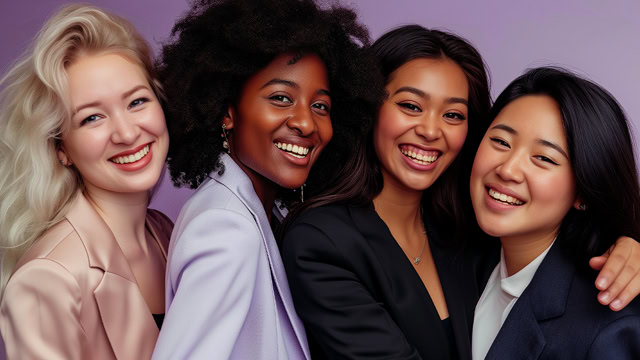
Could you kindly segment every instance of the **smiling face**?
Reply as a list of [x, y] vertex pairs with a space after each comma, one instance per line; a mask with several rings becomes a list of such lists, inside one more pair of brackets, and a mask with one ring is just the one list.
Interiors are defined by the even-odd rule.
[[245, 85], [236, 106], [230, 106], [229, 115], [224, 121], [227, 129], [231, 129], [229, 136], [232, 156], [252, 179], [254, 185], [265, 180], [286, 188], [300, 187], [307, 179], [310, 169], [333, 134], [330, 113], [331, 103], [327, 70], [322, 60], [317, 55], [307, 54], [291, 65], [294, 54], [282, 54], [274, 59], [270, 64], [252, 76]]
[[470, 187], [473, 205], [479, 225], [487, 233], [493, 236], [504, 238], [537, 239], [553, 237], [559, 228], [562, 220], [572, 206], [576, 206], [575, 182], [569, 158], [566, 138], [562, 123], [562, 116], [556, 102], [548, 96], [537, 95], [518, 98], [506, 106], [498, 115], [483, 138], [475, 159], [471, 176]]
[[157, 182], [162, 172], [168, 149], [169, 140], [163, 112], [158, 100], [154, 94], [142, 68], [114, 52], [100, 55], [82, 55], [67, 68], [70, 101], [73, 113], [68, 131], [63, 134], [62, 143], [57, 155], [60, 159], [71, 163], [79, 172], [88, 191], [105, 190], [109, 192], [124, 193], [143, 192], [152, 188]]
[[407, 62], [395, 71], [386, 87], [389, 97], [380, 108], [374, 134], [374, 144], [376, 153], [381, 163], [385, 186], [393, 182], [404, 188], [421, 191], [430, 187], [455, 159], [464, 144], [468, 127], [468, 82], [462, 69], [452, 61], [447, 59], [428, 59], [422, 58]]

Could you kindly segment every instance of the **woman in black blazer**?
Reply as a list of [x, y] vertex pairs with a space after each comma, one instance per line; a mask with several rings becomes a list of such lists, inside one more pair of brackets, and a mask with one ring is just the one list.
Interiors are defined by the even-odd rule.
[[640, 299], [636, 299], [622, 311], [612, 312], [598, 304], [593, 283], [596, 273], [584, 266], [589, 257], [610, 247], [619, 235], [640, 236], [640, 192], [632, 141], [625, 114], [614, 98], [598, 85], [559, 68], [544, 67], [529, 70], [510, 84], [497, 99], [490, 117], [493, 121], [478, 150], [472, 170], [470, 187], [474, 210], [480, 227], [489, 234], [500, 238], [502, 249], [500, 264], [496, 266], [476, 308], [472, 352], [475, 359], [640, 359]]
[[482, 251], [458, 246], [465, 237], [473, 236], [474, 223], [467, 221], [471, 212], [467, 182], [476, 148], [486, 129], [490, 102], [487, 74], [480, 54], [466, 41], [452, 34], [411, 25], [398, 28], [382, 36], [372, 47], [386, 79], [387, 98], [378, 111], [378, 121], [365, 127], [365, 135], [349, 144], [350, 154], [336, 163], [342, 166], [323, 193], [311, 199], [291, 215], [282, 244], [283, 258], [297, 312], [305, 324], [313, 358], [386, 359], [471, 359], [470, 336], [475, 303], [481, 291], [478, 284], [485, 280], [498, 260], [496, 247], [486, 246], [491, 240], [483, 242]]

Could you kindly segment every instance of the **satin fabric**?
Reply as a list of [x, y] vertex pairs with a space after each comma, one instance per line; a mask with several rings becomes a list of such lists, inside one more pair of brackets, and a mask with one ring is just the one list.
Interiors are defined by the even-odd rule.
[[[9, 359], [150, 359], [159, 331], [143, 297], [128, 263], [113, 234], [101, 217], [82, 194], [78, 194], [64, 220], [49, 229], [20, 259], [6, 288], [0, 307], [0, 329]], [[154, 210], [147, 210], [146, 224], [165, 256], [173, 223], [163, 214]]]

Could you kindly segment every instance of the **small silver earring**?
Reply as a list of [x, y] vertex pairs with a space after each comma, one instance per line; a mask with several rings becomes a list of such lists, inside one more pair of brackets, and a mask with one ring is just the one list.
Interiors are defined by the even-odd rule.
[[62, 166], [66, 166], [66, 161], [64, 160], [59, 160], [59, 162]]
[[586, 204], [582, 203], [580, 203], [579, 207], [580, 208], [578, 209], [583, 211], [587, 209], [587, 208]]
[[301, 194], [301, 203], [305, 202], [304, 201], [304, 188], [306, 185], [307, 184], [303, 184], [300, 188]]
[[222, 124], [222, 132], [221, 137], [225, 138], [224, 139], [223, 143], [223, 147], [229, 155], [231, 153], [229, 143], [227, 136], [226, 128], [226, 124]]

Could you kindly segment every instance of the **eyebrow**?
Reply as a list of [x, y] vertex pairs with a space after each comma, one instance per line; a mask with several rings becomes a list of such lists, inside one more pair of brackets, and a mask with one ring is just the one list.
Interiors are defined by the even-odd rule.
[[[76, 108], [73, 114], [74, 115], [86, 108], [95, 107], [101, 105], [101, 101], [95, 101], [90, 103], [84, 104]], [[142, 85], [138, 85], [131, 89], [132, 90], [127, 91], [122, 95], [122, 99], [125, 99], [141, 89], [145, 89], [149, 90], [148, 86]]]
[[[430, 95], [421, 90], [414, 87], [408, 86], [404, 86], [397, 89], [394, 93], [394, 95], [402, 92], [406, 92], [411, 93], [426, 99], [430, 99]], [[459, 103], [468, 106], [468, 102], [467, 99], [456, 97], [450, 97], [445, 100], [445, 103], [450, 104], [454, 104]]]
[[[278, 78], [274, 78], [265, 83], [261, 88], [262, 89], [263, 89], [271, 85], [282, 85], [298, 89], [301, 87], [295, 82]], [[330, 96], [330, 94], [329, 90], [325, 89], [319, 89], [315, 94]]]
[[[569, 159], [569, 158], [565, 151], [558, 145], [550, 141], [541, 139], [537, 139], [536, 142], [541, 145], [552, 148], [553, 149], [557, 151], [561, 154], [566, 158]], [[509, 133], [514, 135], [518, 135], [518, 132], [514, 129], [506, 125], [502, 124], [498, 124], [491, 128], [491, 130], [496, 129], [504, 130], [505, 131]]]
[[560, 153], [566, 158], [569, 159], [568, 155], [565, 152], [560, 146], [552, 142], [546, 140], [540, 139], [538, 139], [537, 142], [538, 143], [544, 146], [546, 146], [554, 149]]

